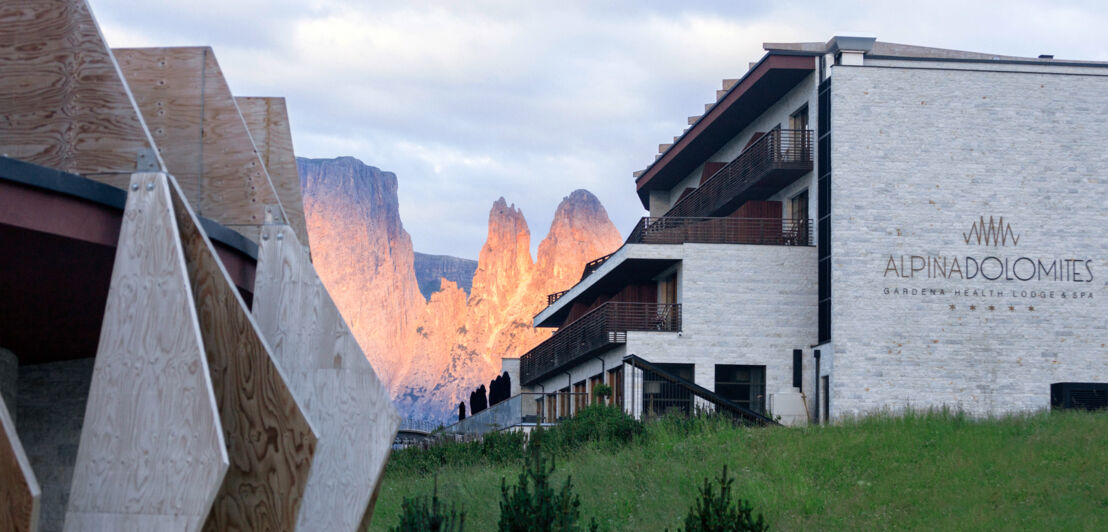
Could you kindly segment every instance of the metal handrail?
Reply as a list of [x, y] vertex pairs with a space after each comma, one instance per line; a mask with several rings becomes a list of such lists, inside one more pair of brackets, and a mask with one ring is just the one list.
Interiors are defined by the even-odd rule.
[[718, 412], [724, 413], [743, 421], [758, 425], [780, 425], [776, 421], [764, 415], [739, 405], [715, 393], [692, 382], [668, 372], [633, 354], [624, 357], [623, 362], [631, 366], [632, 370], [639, 368], [647, 370], [667, 381], [685, 390], [691, 395], [701, 399], [714, 406]]
[[522, 356], [520, 362], [520, 376], [523, 384], [528, 384], [555, 370], [609, 345], [626, 342], [626, 331], [655, 331], [676, 332], [681, 331], [681, 304], [607, 302], [590, 311], [557, 331], [554, 335]]
[[615, 252], [613, 252], [593, 260], [587, 263], [583, 269], [581, 280], [585, 279], [587, 276], [597, 269], [615, 254]]

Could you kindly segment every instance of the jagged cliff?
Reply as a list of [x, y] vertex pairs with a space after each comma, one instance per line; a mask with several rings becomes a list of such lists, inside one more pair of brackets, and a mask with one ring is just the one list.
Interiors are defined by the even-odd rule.
[[377, 373], [390, 390], [394, 390], [408, 370], [414, 348], [415, 321], [422, 311], [423, 299], [419, 292], [413, 268], [413, 251], [410, 237], [402, 226], [397, 199], [397, 179], [395, 175], [364, 164], [352, 156], [332, 159], [297, 159], [306, 220], [311, 242], [313, 261], [321, 278]]
[[518, 357], [549, 336], [551, 331], [532, 328], [531, 318], [544, 307], [547, 293], [569, 288], [579, 279], [584, 263], [619, 248], [622, 239], [597, 198], [583, 189], [572, 192], [558, 207], [548, 233], [539, 246], [537, 261], [532, 259], [530, 231], [521, 211], [500, 197], [489, 212], [487, 239], [479, 254], [469, 293], [458, 284], [468, 276], [456, 263], [437, 265], [445, 276], [456, 273], [456, 279], [439, 279], [440, 287], [426, 299], [420, 294], [411, 242], [400, 221], [396, 197], [397, 177], [347, 157], [330, 160], [299, 160], [305, 208], [316, 267], [369, 358], [389, 386], [404, 416], [448, 422], [456, 413], [457, 402], [468, 399], [469, 391], [497, 376], [502, 357]]
[[445, 279], [454, 283], [468, 295], [472, 287], [472, 281], [478, 265], [477, 261], [444, 255], [432, 255], [414, 252], [414, 268], [419, 290], [426, 300], [430, 301], [432, 294], [441, 289], [440, 280]]
[[[423, 315], [422, 332], [410, 374], [397, 404], [408, 416], [441, 419], [456, 415], [456, 403], [467, 399], [469, 391], [499, 374], [500, 358], [520, 356], [551, 335], [550, 329], [533, 329], [532, 319], [546, 304], [546, 294], [568, 288], [578, 281], [585, 263], [615, 250], [622, 244], [621, 237], [597, 198], [586, 190], [577, 190], [560, 202], [547, 235], [539, 245], [538, 260], [533, 262], [530, 250], [530, 232], [522, 212], [500, 197], [490, 209], [487, 240], [480, 253], [472, 288], [461, 320], [457, 313], [463, 297], [461, 290], [446, 281], [442, 292], [434, 294]], [[452, 329], [455, 334], [444, 337], [436, 332]], [[447, 314], [454, 319], [444, 321]]]

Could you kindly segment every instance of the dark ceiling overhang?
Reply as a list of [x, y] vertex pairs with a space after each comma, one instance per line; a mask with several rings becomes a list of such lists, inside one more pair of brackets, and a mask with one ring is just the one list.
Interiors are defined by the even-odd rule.
[[[0, 329], [0, 346], [15, 353], [21, 365], [91, 357], [95, 355], [111, 278], [127, 191], [79, 176], [9, 158], [0, 157]], [[248, 304], [252, 299], [258, 246], [241, 235], [211, 220], [201, 219], [225, 268]]]
[[815, 71], [816, 59], [814, 54], [789, 54], [769, 53], [753, 68], [717, 103], [703, 116], [636, 180], [637, 192], [644, 207], [649, 209], [649, 194], [651, 190], [670, 189], [707, 159], [811, 73]]
[[598, 296], [615, 294], [628, 285], [636, 282], [652, 280], [668, 268], [681, 260], [671, 258], [659, 259], [628, 258], [622, 262], [571, 300], [566, 300], [559, 309], [539, 323], [535, 323], [536, 327], [561, 327], [575, 302], [589, 303], [595, 300]]

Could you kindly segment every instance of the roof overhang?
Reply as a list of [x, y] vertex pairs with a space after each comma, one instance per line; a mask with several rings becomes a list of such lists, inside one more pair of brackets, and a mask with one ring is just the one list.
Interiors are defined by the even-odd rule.
[[[80, 176], [10, 158], [0, 157], [0, 256], [4, 258], [0, 273], [0, 337], [3, 347], [14, 351], [21, 365], [91, 357], [95, 355], [112, 273], [127, 191]], [[252, 301], [258, 247], [241, 235], [211, 220], [200, 219], [221, 260], [246, 302]]]
[[772, 52], [763, 57], [732, 89], [705, 114], [636, 180], [637, 192], [644, 207], [649, 209], [649, 194], [651, 190], [670, 189], [707, 159], [816, 69], [816, 54], [805, 52]]
[[683, 257], [683, 246], [660, 244], [627, 244], [622, 247], [595, 271], [573, 287], [560, 298], [534, 317], [534, 327], [562, 327], [575, 301], [590, 302], [600, 295], [614, 293], [631, 283], [650, 280], [680, 261]]

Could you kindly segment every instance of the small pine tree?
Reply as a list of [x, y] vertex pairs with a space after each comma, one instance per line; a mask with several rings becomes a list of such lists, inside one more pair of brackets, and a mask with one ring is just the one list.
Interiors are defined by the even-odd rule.
[[[554, 469], [554, 463], [543, 455], [541, 445], [543, 430], [539, 428], [532, 432], [528, 447], [527, 462], [519, 476], [518, 484], [509, 489], [506, 479], [502, 478], [500, 507], [501, 511], [498, 527], [499, 532], [576, 532], [582, 530], [578, 524], [580, 499], [573, 491], [571, 478], [568, 478], [557, 493], [550, 483], [550, 476]], [[599, 525], [592, 519], [588, 530], [595, 532]]]
[[449, 514], [445, 513], [442, 504], [437, 495], [437, 478], [436, 476], [430, 504], [425, 496], [411, 498], [405, 497], [402, 502], [402, 511], [399, 526], [388, 529], [392, 532], [463, 532], [465, 512], [456, 512], [452, 504]]
[[768, 530], [761, 514], [754, 518], [753, 509], [748, 502], [740, 498], [737, 502], [733, 501], [731, 489], [733, 479], [728, 478], [726, 464], [718, 481], [720, 488], [718, 496], [709, 480], [705, 478], [703, 487], [699, 489], [700, 497], [689, 510], [685, 520], [685, 532], [730, 532], [751, 531], [760, 532]]

